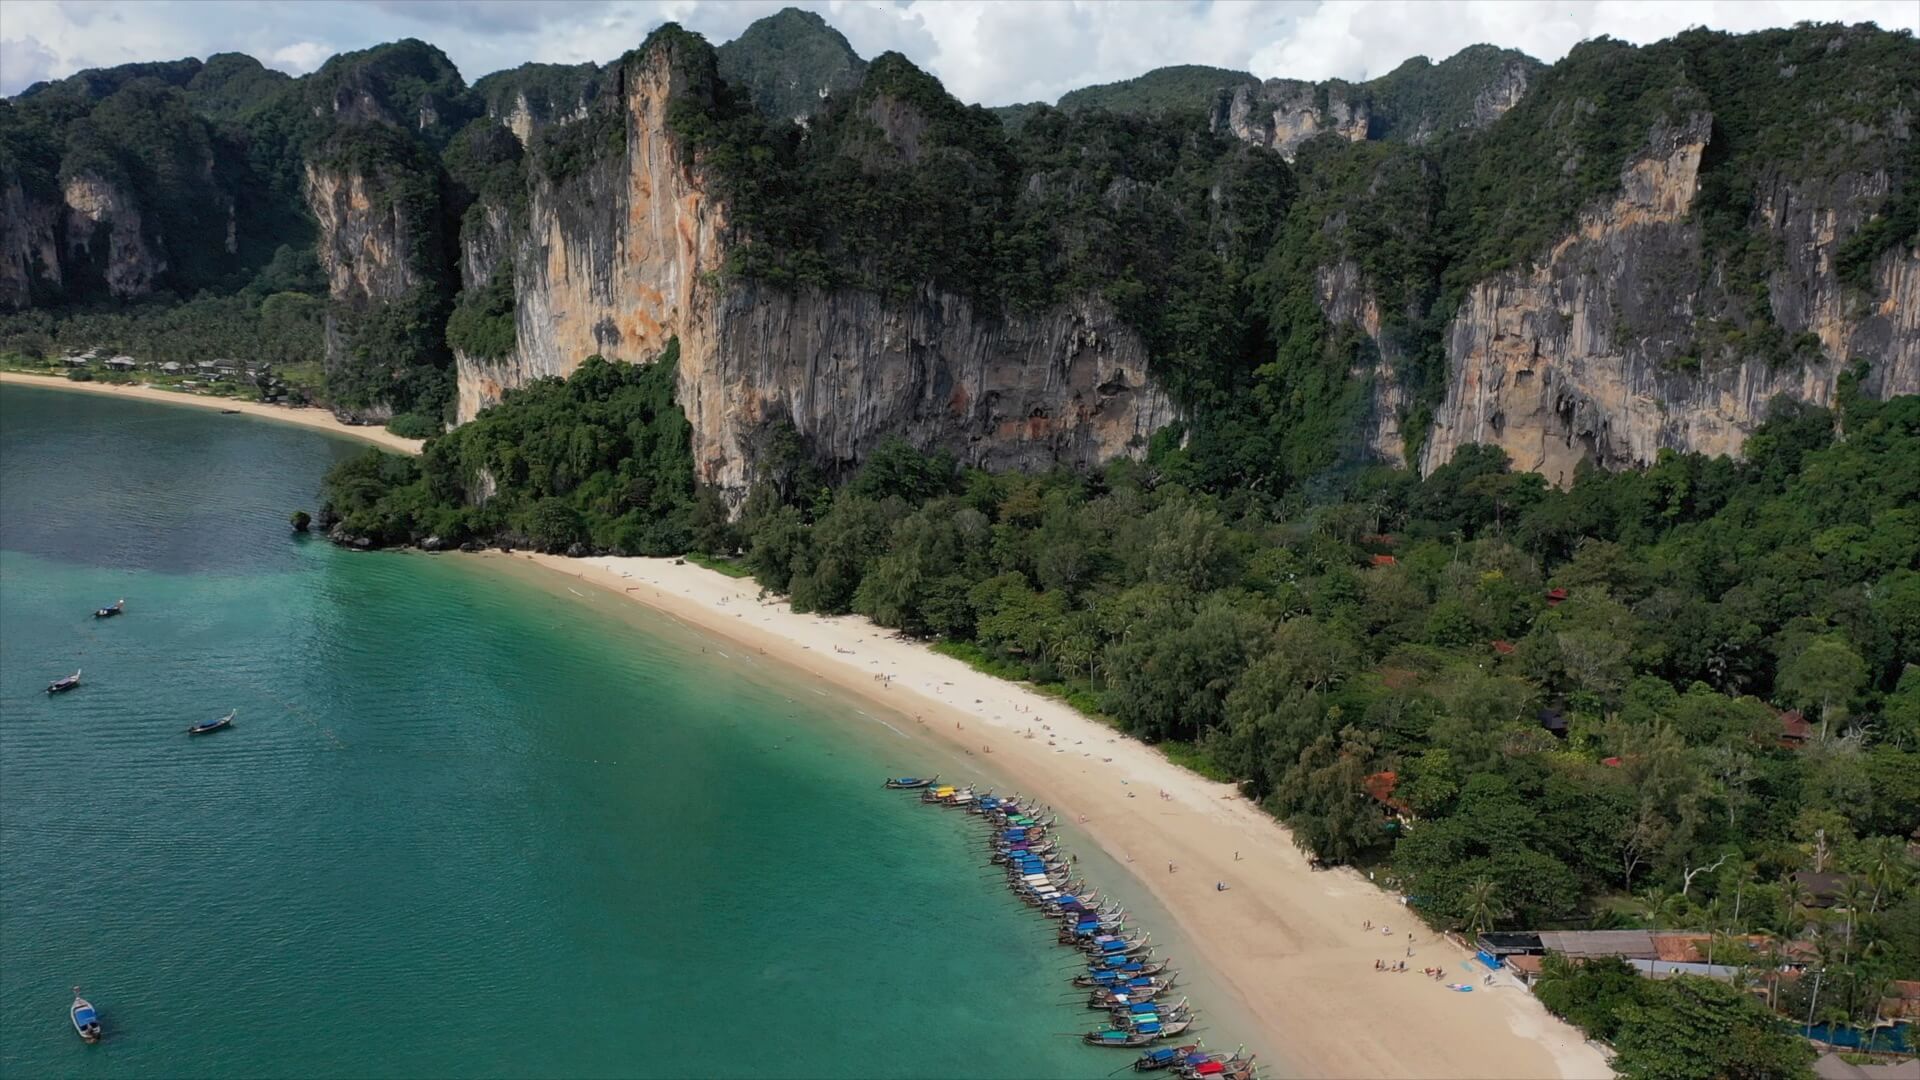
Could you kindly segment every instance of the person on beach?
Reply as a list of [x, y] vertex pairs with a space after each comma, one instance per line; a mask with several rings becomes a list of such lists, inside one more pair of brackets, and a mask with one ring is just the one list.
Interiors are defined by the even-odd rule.
[[1226, 891], [1229, 887], [1225, 882], [1221, 881], [1216, 883], [1216, 891]]
[[1168, 864], [1168, 870], [1170, 874], [1176, 873], [1177, 869], [1175, 863], [1170, 861]]
[[1370, 919], [1363, 922], [1363, 929], [1370, 932], [1373, 928], [1373, 925]]

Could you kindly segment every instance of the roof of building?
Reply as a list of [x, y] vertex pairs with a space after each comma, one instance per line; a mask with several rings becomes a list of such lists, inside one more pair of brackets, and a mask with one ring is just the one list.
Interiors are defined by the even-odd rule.
[[1805, 741], [1812, 737], [1813, 731], [1810, 724], [1798, 710], [1779, 713], [1782, 739]]
[[1540, 934], [1526, 932], [1486, 932], [1478, 936], [1477, 944], [1482, 950], [1497, 954], [1504, 954], [1509, 952], [1536, 951], [1543, 948]]
[[1530, 975], [1536, 975], [1541, 973], [1543, 966], [1543, 958], [1539, 956], [1521, 954], [1504, 957], [1501, 963], [1512, 969]]
[[1512, 655], [1517, 649], [1511, 642], [1503, 640], [1495, 640], [1490, 643], [1494, 651], [1501, 655]]
[[1733, 965], [1699, 963], [1686, 963], [1628, 957], [1626, 962], [1642, 974], [1655, 979], [1667, 978], [1677, 975], [1693, 975], [1732, 980], [1741, 970]]
[[1376, 567], [1392, 566], [1397, 564], [1397, 560], [1394, 556], [1385, 554], [1376, 554], [1371, 557], [1371, 564]]
[[1615, 956], [1653, 960], [1659, 958], [1651, 934], [1644, 930], [1610, 930], [1606, 931], [1543, 931], [1538, 935], [1542, 944], [1547, 950], [1561, 953], [1570, 957], [1598, 957]]
[[1838, 896], [1849, 879], [1848, 875], [1829, 873], [1816, 873], [1808, 871], [1796, 871], [1791, 878], [1804, 888], [1816, 903], [1829, 903]]
[[1838, 1054], [1828, 1053], [1818, 1058], [1813, 1065], [1813, 1073], [1822, 1080], [1920, 1080], [1920, 1059], [1908, 1060], [1889, 1065], [1857, 1065], [1846, 1062]]

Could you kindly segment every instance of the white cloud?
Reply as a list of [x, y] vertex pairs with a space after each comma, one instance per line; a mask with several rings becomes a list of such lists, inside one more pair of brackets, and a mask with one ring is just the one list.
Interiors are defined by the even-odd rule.
[[1441, 59], [1473, 44], [1485, 42], [1518, 49], [1549, 63], [1559, 59], [1581, 40], [1605, 35], [1644, 45], [1696, 26], [1738, 32], [1793, 25], [1797, 21], [1848, 22], [1872, 21], [1887, 29], [1920, 27], [1920, 6], [1905, 0], [1708, 0], [1515, 0], [1484, 4], [1444, 4], [1402, 0], [1325, 0], [1299, 19], [1288, 35], [1259, 50], [1252, 59], [1254, 72], [1264, 77], [1366, 79], [1384, 74], [1412, 55]]
[[275, 49], [265, 62], [270, 66], [298, 75], [307, 73], [317, 69], [336, 51], [330, 46], [315, 41], [301, 41]]
[[6, 0], [0, 15], [0, 93], [14, 93], [36, 79], [62, 76], [87, 67], [242, 50], [289, 71], [310, 70], [324, 45], [353, 50], [411, 35], [431, 41], [446, 51], [469, 79], [530, 60], [602, 63], [637, 45], [654, 26], [671, 18], [719, 43], [788, 3], [820, 11], [865, 57], [896, 49], [937, 75], [963, 100], [992, 104], [1054, 98], [1078, 86], [1124, 79], [1167, 64], [1197, 63], [1252, 71], [1261, 76], [1366, 78], [1386, 72], [1414, 54], [1439, 59], [1478, 41], [1514, 47], [1551, 62], [1582, 39], [1605, 34], [1645, 43], [1698, 24], [1738, 32], [1800, 21], [1865, 21], [1920, 30], [1920, 7], [1911, 0], [1542, 0], [1454, 3], [1431, 0], [834, 0], [557, 0], [534, 4], [505, 0], [418, 3], [413, 0], [148, 0], [135, 4], [82, 0]]
[[52, 76], [58, 65], [58, 57], [33, 37], [18, 39], [0, 39], [0, 90], [10, 93]]

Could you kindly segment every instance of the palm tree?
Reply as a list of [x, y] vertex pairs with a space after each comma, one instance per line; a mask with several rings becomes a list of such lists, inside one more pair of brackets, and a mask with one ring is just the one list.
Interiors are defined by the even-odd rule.
[[1656, 887], [1643, 894], [1641, 901], [1642, 914], [1650, 921], [1654, 930], [1662, 930], [1662, 923], [1675, 913], [1679, 897], [1662, 888]]
[[1489, 928], [1508, 913], [1498, 899], [1496, 883], [1482, 877], [1469, 885], [1464, 895], [1466, 920], [1464, 928], [1470, 936], [1475, 936]]
[[1853, 935], [1857, 914], [1872, 901], [1866, 886], [1857, 878], [1849, 876], [1844, 882], [1836, 898], [1836, 904], [1846, 912], [1846, 933], [1843, 951], [1842, 964], [1847, 963], [1850, 958]]
[[1869, 904], [1869, 912], [1875, 912], [1883, 896], [1897, 891], [1909, 875], [1910, 861], [1902, 842], [1895, 836], [1881, 836], [1867, 842], [1866, 876], [1873, 889], [1873, 896]]
[[1789, 937], [1796, 937], [1805, 926], [1807, 910], [1812, 900], [1810, 890], [1796, 876], [1789, 874], [1781, 882], [1783, 909], [1782, 916], [1784, 929]]

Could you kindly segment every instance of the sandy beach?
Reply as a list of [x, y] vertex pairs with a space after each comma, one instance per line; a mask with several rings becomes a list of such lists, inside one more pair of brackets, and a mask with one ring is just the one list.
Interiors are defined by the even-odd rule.
[[[659, 610], [832, 682], [942, 736], [1062, 812], [1134, 874], [1179, 923], [1221, 985], [1234, 993], [1288, 1073], [1324, 1077], [1610, 1077], [1604, 1058], [1577, 1030], [1551, 1016], [1524, 988], [1500, 975], [1490, 987], [1466, 951], [1427, 930], [1393, 897], [1350, 868], [1313, 872], [1282, 826], [1232, 789], [1186, 771], [1149, 748], [1023, 686], [992, 678], [859, 618], [795, 614], [779, 601], [760, 602], [756, 583], [666, 559], [604, 557], [581, 560], [522, 554], [483, 557], [525, 559]], [[1431, 965], [1446, 968], [1445, 982], [1472, 984], [1473, 992], [1456, 992], [1420, 972]], [[1407, 962], [1406, 973], [1376, 972], [1376, 961]]]
[[419, 454], [423, 440], [405, 438], [375, 426], [359, 426], [342, 423], [327, 410], [319, 408], [297, 408], [161, 389], [146, 385], [126, 385], [95, 382], [74, 382], [58, 375], [44, 376], [15, 372], [0, 372], [0, 383], [29, 386], [214, 410], [231, 410], [247, 415], [305, 427], [370, 443], [398, 453]]

